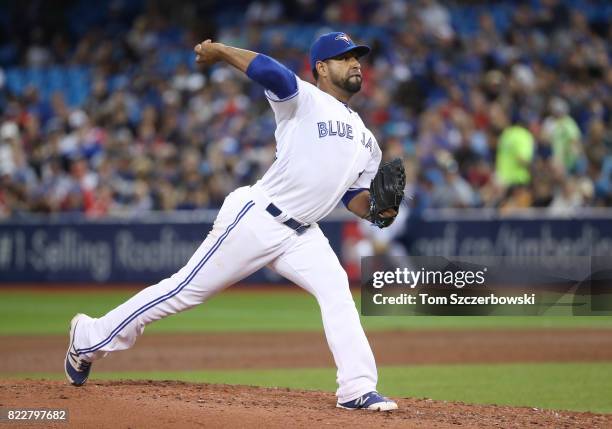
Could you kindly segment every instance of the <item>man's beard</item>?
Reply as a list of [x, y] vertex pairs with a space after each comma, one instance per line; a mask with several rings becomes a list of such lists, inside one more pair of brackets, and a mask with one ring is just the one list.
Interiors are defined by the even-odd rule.
[[332, 82], [349, 93], [354, 94], [360, 91], [362, 83], [361, 77], [354, 75], [344, 79], [332, 78]]

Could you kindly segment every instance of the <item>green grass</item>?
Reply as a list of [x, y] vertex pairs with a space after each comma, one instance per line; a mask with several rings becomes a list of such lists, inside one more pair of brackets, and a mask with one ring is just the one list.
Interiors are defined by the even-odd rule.
[[[206, 303], [194, 309], [165, 319], [150, 326], [147, 332], [201, 332], [276, 331], [318, 331], [322, 329], [319, 310], [316, 301], [306, 293], [287, 291], [251, 291], [243, 289], [229, 291], [216, 296]], [[58, 292], [10, 290], [0, 292], [0, 335], [47, 334], [65, 334], [69, 320], [76, 312], [83, 312], [95, 317], [102, 315], [124, 301], [136, 292], [123, 290]], [[485, 317], [387, 316], [361, 317], [366, 330], [452, 329], [541, 328], [612, 328], [612, 316], [601, 317], [543, 316], [516, 317], [508, 316]]]
[[[612, 413], [612, 362], [604, 363], [564, 363], [476, 365], [399, 366], [380, 368], [380, 391], [395, 397], [427, 397], [440, 400], [456, 400], [471, 403], [487, 403]], [[147, 333], [258, 331], [320, 331], [322, 327], [319, 310], [315, 300], [306, 293], [282, 291], [269, 292], [235, 289], [219, 295], [197, 308], [160, 321], [147, 328]], [[69, 319], [77, 312], [84, 312], [93, 316], [101, 316], [134, 294], [134, 290], [51, 291], [0, 291], [0, 335], [49, 334], [65, 335]], [[612, 329], [612, 317], [568, 317], [556, 316], [510, 317], [487, 317], [378, 316], [361, 318], [366, 330], [460, 329], [602, 328]], [[93, 373], [94, 379], [168, 379], [201, 382], [259, 385], [335, 391], [335, 371], [331, 369], [296, 369], [250, 370], [225, 371]], [[21, 378], [25, 377], [63, 379], [63, 374], [0, 374], [0, 378]]]
[[[494, 404], [608, 413], [612, 413], [612, 363], [543, 363], [537, 364], [461, 365], [397, 366], [379, 368], [379, 390], [385, 394], [397, 398], [408, 397], [427, 398], [485, 404]], [[217, 371], [93, 373], [93, 380], [137, 379], [180, 380], [192, 382], [201, 382], [284, 387], [334, 392], [335, 388], [335, 369], [292, 369]], [[40, 378], [63, 379], [63, 374], [32, 374], [11, 375], [10, 378]]]

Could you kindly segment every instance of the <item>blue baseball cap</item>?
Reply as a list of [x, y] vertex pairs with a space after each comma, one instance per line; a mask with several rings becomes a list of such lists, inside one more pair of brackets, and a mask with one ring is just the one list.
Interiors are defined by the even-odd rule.
[[317, 61], [323, 61], [343, 54], [350, 51], [355, 51], [358, 57], [364, 56], [369, 53], [371, 49], [365, 45], [356, 45], [346, 33], [340, 32], [331, 32], [320, 36], [312, 45], [310, 51], [310, 60], [311, 70], [314, 70], [316, 65]]

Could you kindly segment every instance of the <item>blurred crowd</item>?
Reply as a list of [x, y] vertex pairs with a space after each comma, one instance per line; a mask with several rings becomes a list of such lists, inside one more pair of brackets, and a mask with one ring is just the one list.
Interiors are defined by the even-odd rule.
[[[352, 103], [377, 138], [386, 159], [401, 155], [406, 163], [413, 215], [427, 208], [497, 208], [502, 213], [538, 206], [563, 216], [582, 206], [612, 206], [612, 42], [611, 7], [605, 2], [587, 1], [457, 2], [381, 0], [364, 2], [300, 0], [239, 2], [239, 8], [224, 10], [220, 2], [184, 3], [121, 1], [101, 2], [100, 13], [81, 19], [70, 14], [45, 15], [45, 2], [30, 2], [25, 11], [0, 9], [6, 31], [0, 36], [0, 218], [31, 212], [78, 212], [94, 217], [111, 215], [138, 216], [152, 210], [169, 211], [219, 207], [227, 193], [239, 186], [255, 182], [275, 159], [274, 119], [261, 88], [225, 64], [199, 71], [193, 62], [192, 47], [206, 37], [271, 55], [294, 70], [304, 80], [313, 81], [308, 64], [308, 46], [319, 33], [340, 29], [374, 49], [362, 62], [365, 86]], [[18, 88], [6, 76], [29, 76], [36, 70], [58, 70], [72, 89], [71, 70], [85, 70], [87, 77], [77, 95], [30, 82]], [[78, 11], [82, 2], [64, 2], [66, 7]]]

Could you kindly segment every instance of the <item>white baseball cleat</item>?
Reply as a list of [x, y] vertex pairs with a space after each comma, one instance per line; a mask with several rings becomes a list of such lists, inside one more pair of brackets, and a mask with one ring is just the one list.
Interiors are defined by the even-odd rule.
[[69, 346], [66, 354], [64, 366], [66, 377], [71, 384], [75, 386], [82, 386], [87, 380], [91, 370], [91, 362], [79, 356], [74, 345], [74, 340], [76, 329], [79, 323], [90, 317], [83, 314], [77, 314], [72, 318], [70, 325]]

